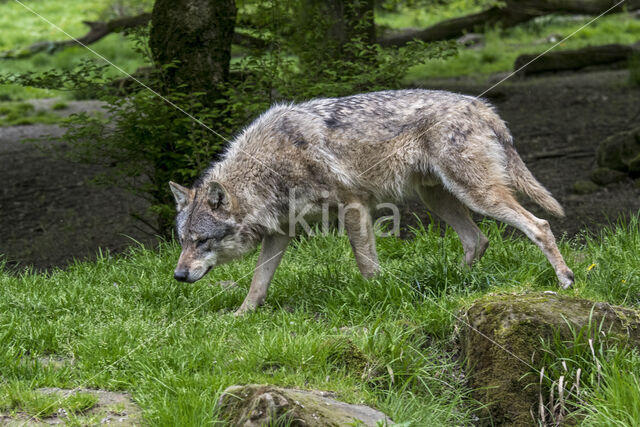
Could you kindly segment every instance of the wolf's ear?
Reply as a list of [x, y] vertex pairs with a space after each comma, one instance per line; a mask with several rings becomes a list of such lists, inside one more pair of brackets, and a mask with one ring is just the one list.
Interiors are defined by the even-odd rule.
[[180, 211], [188, 204], [188, 198], [190, 190], [187, 188], [175, 183], [170, 181], [169, 184], [172, 192], [176, 201], [177, 206], [177, 210]]
[[228, 192], [220, 182], [213, 181], [208, 184], [208, 202], [212, 209], [217, 209], [221, 207], [228, 208], [231, 206], [232, 199]]

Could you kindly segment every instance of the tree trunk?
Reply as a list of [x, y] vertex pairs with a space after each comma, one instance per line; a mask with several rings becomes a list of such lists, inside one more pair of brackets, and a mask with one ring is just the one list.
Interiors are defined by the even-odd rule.
[[166, 71], [169, 85], [174, 88], [180, 85], [186, 85], [187, 92], [204, 92], [208, 95], [204, 101], [211, 106], [222, 96], [220, 85], [228, 80], [232, 43], [237, 10], [234, 0], [156, 0], [152, 14], [152, 26], [149, 43], [155, 61], [159, 66], [178, 61], [177, 67], [169, 67]]
[[514, 69], [518, 71], [521, 67], [525, 67], [519, 72], [524, 75], [528, 75], [545, 72], [576, 70], [589, 66], [610, 64], [625, 61], [632, 55], [640, 52], [640, 42], [633, 45], [627, 45], [615, 44], [585, 47], [580, 49], [559, 51], [553, 51], [541, 56], [537, 59], [538, 54], [529, 54], [521, 55], [515, 60]]

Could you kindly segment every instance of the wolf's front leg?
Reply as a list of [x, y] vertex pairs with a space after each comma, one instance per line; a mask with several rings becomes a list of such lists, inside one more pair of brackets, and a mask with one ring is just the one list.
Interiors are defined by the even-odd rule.
[[344, 223], [355, 257], [358, 267], [363, 277], [368, 278], [372, 277], [378, 273], [380, 269], [376, 249], [375, 238], [370, 211], [364, 204], [357, 202], [348, 204], [345, 208], [344, 217]]
[[263, 237], [262, 246], [249, 291], [244, 301], [238, 310], [234, 314], [238, 316], [253, 310], [264, 303], [270, 283], [279, 264], [283, 256], [290, 239], [289, 236], [276, 234]]

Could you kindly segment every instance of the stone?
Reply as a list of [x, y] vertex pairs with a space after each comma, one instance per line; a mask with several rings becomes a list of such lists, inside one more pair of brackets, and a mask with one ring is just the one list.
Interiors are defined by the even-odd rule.
[[623, 181], [628, 177], [626, 173], [615, 170], [609, 168], [599, 167], [592, 171], [591, 176], [592, 181], [596, 184], [601, 185], [606, 185]]
[[391, 419], [381, 412], [367, 406], [344, 403], [335, 399], [332, 393], [323, 391], [283, 388], [272, 385], [261, 385], [252, 384], [230, 386], [223, 392], [217, 404], [220, 414], [220, 419], [232, 426], [254, 427], [269, 425], [307, 426], [311, 427], [357, 425], [368, 426], [388, 425], [392, 423]]
[[577, 194], [589, 194], [597, 191], [601, 188], [592, 181], [582, 180], [578, 180], [573, 184], [572, 191]]
[[461, 343], [466, 362], [466, 369], [470, 387], [474, 390], [473, 397], [487, 406], [479, 416], [485, 421], [479, 425], [496, 425], [527, 426], [539, 424], [531, 416], [538, 413], [538, 388], [529, 385], [537, 382], [531, 366], [537, 366], [541, 356], [541, 339], [549, 340], [557, 330], [564, 339], [570, 339], [571, 335], [567, 322], [578, 329], [589, 324], [590, 317], [593, 325], [603, 321], [603, 330], [635, 345], [640, 345], [640, 312], [606, 303], [589, 301], [549, 291], [540, 293], [489, 295], [478, 300], [464, 313], [461, 328]]
[[629, 171], [629, 162], [640, 154], [640, 128], [632, 129], [634, 130], [621, 132], [612, 135], [601, 142], [596, 152], [597, 162], [598, 166], [624, 172]]

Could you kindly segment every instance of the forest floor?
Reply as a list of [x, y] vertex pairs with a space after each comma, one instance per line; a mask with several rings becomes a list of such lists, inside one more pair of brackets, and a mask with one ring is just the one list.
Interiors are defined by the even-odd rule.
[[[494, 103], [513, 133], [517, 149], [535, 176], [549, 189], [565, 208], [567, 217], [550, 221], [555, 234], [573, 236], [585, 228], [596, 232], [600, 225], [615, 221], [619, 216], [640, 211], [640, 182], [631, 180], [607, 186], [591, 194], [576, 194], [571, 190], [575, 181], [588, 178], [590, 172], [595, 166], [595, 151], [601, 140], [614, 133], [629, 129], [640, 121], [640, 88], [630, 86], [627, 70], [603, 70], [581, 73], [572, 73], [521, 79], [514, 77], [500, 84], [484, 96]], [[157, 240], [149, 228], [131, 217], [131, 212], [143, 212], [146, 205], [144, 201], [117, 189], [96, 186], [87, 182], [98, 171], [92, 166], [72, 164], [41, 152], [32, 144], [21, 142], [26, 139], [60, 135], [64, 132], [58, 125], [36, 125], [0, 127], [0, 181], [3, 185], [0, 194], [0, 252], [10, 265], [31, 266], [41, 269], [63, 266], [75, 258], [93, 257], [100, 248], [118, 252], [135, 242], [152, 244]], [[490, 79], [452, 78], [422, 82], [419, 87], [444, 89], [478, 96], [500, 79], [500, 75]], [[95, 101], [70, 101], [67, 108], [55, 111], [59, 114], [100, 108]], [[527, 200], [524, 205], [537, 215], [549, 217]], [[53, 101], [37, 100], [36, 109], [47, 109]], [[417, 207], [418, 217], [426, 218], [426, 210]], [[65, 150], [64, 144], [59, 144], [54, 150]], [[413, 222], [412, 215], [405, 215], [408, 223]], [[409, 205], [406, 214], [418, 205]]]

